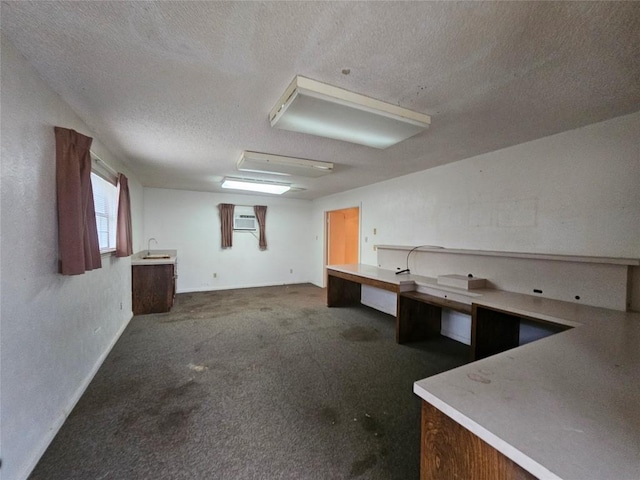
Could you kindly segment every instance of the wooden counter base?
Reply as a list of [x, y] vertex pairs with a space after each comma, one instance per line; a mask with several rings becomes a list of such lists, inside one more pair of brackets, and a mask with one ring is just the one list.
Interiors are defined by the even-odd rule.
[[172, 308], [175, 294], [175, 266], [172, 264], [152, 264], [148, 265], [132, 265], [132, 307], [134, 315], [168, 312]]
[[396, 342], [400, 344], [415, 341], [420, 341], [432, 337], [441, 335], [441, 324], [442, 308], [446, 308], [466, 314], [471, 315], [471, 306], [439, 297], [412, 291], [400, 293], [398, 297], [396, 321]]
[[420, 480], [451, 479], [498, 480], [528, 480], [536, 478], [472, 433], [427, 402], [422, 401], [421, 450]]
[[389, 291], [399, 293], [399, 286], [390, 283], [369, 278], [365, 276], [356, 275], [328, 269], [327, 274], [327, 305], [330, 307], [341, 307], [360, 304], [361, 294], [361, 286], [362, 284]]

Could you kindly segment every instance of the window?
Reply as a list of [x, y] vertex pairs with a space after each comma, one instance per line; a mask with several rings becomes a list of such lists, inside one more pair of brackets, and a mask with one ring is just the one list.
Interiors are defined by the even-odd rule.
[[99, 243], [101, 253], [115, 250], [117, 213], [117, 208], [118, 192], [113, 175], [103, 174], [102, 169], [93, 168], [91, 175], [95, 212]]

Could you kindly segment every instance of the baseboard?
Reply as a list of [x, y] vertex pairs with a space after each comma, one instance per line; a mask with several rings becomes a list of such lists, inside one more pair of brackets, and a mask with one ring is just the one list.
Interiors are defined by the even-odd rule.
[[391, 310], [387, 308], [383, 305], [380, 305], [373, 302], [370, 302], [361, 300], [361, 304], [368, 307], [378, 311], [389, 315], [396, 316], [396, 312]]
[[441, 335], [452, 339], [464, 344], [469, 345], [471, 344], [470, 340], [468, 337], [464, 336], [448, 331], [441, 330]]
[[189, 293], [204, 292], [213, 291], [230, 290], [239, 289], [254, 288], [267, 287], [278, 286], [297, 285], [307, 283], [312, 283], [307, 281], [294, 281], [296, 282], [284, 283], [265, 283], [249, 284], [215, 287], [210, 286], [197, 288], [177, 289], [175, 293]]
[[17, 477], [20, 480], [26, 480], [32, 472], [43, 455], [57, 434], [69, 415], [80, 399], [93, 379], [106, 358], [130, 322], [133, 317], [132, 311], [128, 319], [118, 331], [111, 342], [108, 347], [98, 359], [92, 369], [71, 398], [66, 408], [64, 408], [61, 416], [56, 419], [37, 449], [32, 461], [23, 469], [22, 474]]

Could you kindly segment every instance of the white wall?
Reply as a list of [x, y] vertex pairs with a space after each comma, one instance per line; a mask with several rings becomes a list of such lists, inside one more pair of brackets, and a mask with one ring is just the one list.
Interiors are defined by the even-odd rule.
[[[311, 258], [308, 253], [311, 240], [310, 202], [279, 197], [213, 193], [163, 189], [145, 188], [144, 199], [144, 234], [145, 242], [152, 237], [158, 240], [157, 248], [152, 242], [151, 249], [178, 249], [178, 292], [213, 290], [308, 282], [310, 278]], [[258, 247], [258, 232], [234, 232], [233, 248], [222, 250], [220, 246], [221, 236], [218, 203], [231, 203], [235, 205], [267, 205], [266, 230], [268, 249], [261, 252]]]
[[[1, 169], [1, 287], [0, 404], [2, 479], [25, 479], [52, 439], [115, 341], [132, 316], [131, 301], [130, 260], [103, 256], [103, 268], [83, 275], [68, 277], [57, 274], [57, 215], [56, 210], [54, 125], [63, 126], [93, 136], [86, 126], [59, 97], [44, 84], [26, 61], [6, 39], [2, 36], [1, 81], [2, 162]], [[142, 186], [99, 142], [94, 141], [94, 150], [106, 162], [127, 174], [130, 182], [135, 243], [139, 243], [142, 208]]]
[[[323, 239], [324, 211], [361, 204], [361, 263], [377, 265], [376, 244], [414, 245], [429, 244], [453, 248], [599, 256], [640, 258], [640, 113], [636, 113], [384, 182], [316, 200], [313, 204], [313, 234]], [[322, 285], [322, 242], [315, 242], [313, 254], [313, 283]]]

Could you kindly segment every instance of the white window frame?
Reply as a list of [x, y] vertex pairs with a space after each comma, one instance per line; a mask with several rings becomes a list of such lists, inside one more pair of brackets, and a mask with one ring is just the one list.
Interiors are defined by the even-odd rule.
[[94, 203], [100, 248], [100, 254], [110, 254], [114, 252], [116, 247], [115, 243], [116, 239], [118, 191], [116, 173], [101, 160], [91, 151], [92, 163], [91, 179], [94, 198]]

